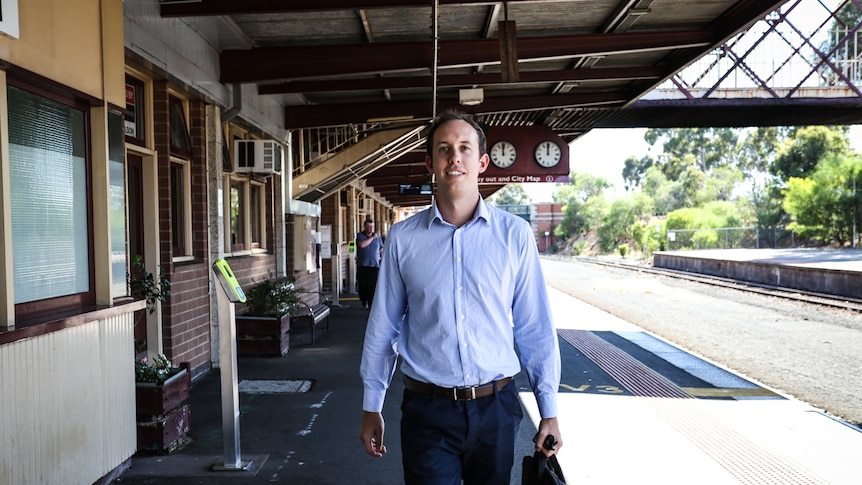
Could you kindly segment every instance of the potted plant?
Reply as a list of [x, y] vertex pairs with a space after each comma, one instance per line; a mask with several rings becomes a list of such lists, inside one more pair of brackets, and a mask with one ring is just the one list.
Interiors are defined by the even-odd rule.
[[289, 351], [290, 316], [296, 314], [300, 300], [297, 294], [302, 291], [295, 287], [293, 278], [287, 277], [271, 277], [258, 283], [246, 292], [245, 312], [236, 316], [237, 351], [240, 355], [251, 356], [283, 356]]
[[150, 361], [147, 357], [135, 361], [137, 436], [138, 450], [144, 452], [171, 452], [185, 442], [190, 428], [190, 406], [184, 403], [190, 395], [191, 379], [187, 363], [175, 368], [166, 356], [160, 354]]
[[155, 305], [157, 301], [164, 302], [170, 295], [170, 281], [164, 277], [162, 268], [159, 269], [159, 276], [157, 278], [145, 268], [141, 255], [137, 255], [132, 265], [131, 271], [127, 275], [127, 280], [129, 287], [131, 296], [137, 299], [144, 299], [151, 315], [155, 310]]
[[[157, 302], [164, 302], [171, 294], [170, 288], [171, 284], [169, 280], [164, 277], [163, 271], [160, 267], [158, 278], [149, 272], [144, 265], [142, 255], [137, 255], [127, 275], [127, 282], [129, 289], [129, 293], [133, 298], [146, 301], [147, 312], [151, 315], [155, 312]], [[139, 355], [147, 351], [147, 342], [146, 315], [143, 309], [135, 313], [134, 333], [135, 339], [135, 352]]]

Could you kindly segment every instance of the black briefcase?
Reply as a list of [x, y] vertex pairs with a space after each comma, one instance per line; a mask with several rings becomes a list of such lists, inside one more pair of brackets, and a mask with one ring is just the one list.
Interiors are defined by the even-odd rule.
[[[541, 452], [537, 451], [531, 456], [524, 456], [522, 464], [522, 485], [565, 485], [566, 483], [563, 473], [555, 454], [548, 458]], [[552, 436], [548, 436], [545, 441], [544, 446], [547, 449], [552, 450], [556, 444], [556, 439]]]

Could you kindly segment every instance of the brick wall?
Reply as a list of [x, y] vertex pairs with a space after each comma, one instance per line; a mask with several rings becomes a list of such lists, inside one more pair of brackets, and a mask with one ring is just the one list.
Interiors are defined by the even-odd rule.
[[[555, 244], [559, 243], [558, 239], [554, 235], [554, 229], [559, 226], [564, 216], [563, 209], [563, 204], [549, 203], [541, 203], [533, 205], [531, 216], [531, 224], [533, 228], [539, 252], [550, 252], [553, 248]], [[549, 232], [547, 239], [544, 234], [546, 231]]]

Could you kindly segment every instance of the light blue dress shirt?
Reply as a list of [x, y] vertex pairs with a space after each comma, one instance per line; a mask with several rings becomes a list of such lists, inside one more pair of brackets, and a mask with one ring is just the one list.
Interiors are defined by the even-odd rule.
[[[557, 417], [556, 396], [560, 380], [560, 361], [558, 340], [550, 312], [546, 288], [532, 231], [526, 220], [486, 204], [480, 199], [474, 218], [459, 228], [443, 221], [436, 205], [392, 227], [386, 242], [374, 302], [369, 316], [360, 371], [364, 384], [363, 410], [380, 413], [399, 356], [403, 357], [401, 371], [408, 377], [443, 387], [475, 386], [517, 374], [523, 362], [542, 418]], [[521, 363], [514, 348], [516, 342], [520, 351]]]

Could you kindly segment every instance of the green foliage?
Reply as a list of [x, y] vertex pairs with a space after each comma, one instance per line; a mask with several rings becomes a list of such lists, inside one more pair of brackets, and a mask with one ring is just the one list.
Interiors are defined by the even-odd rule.
[[638, 221], [632, 225], [631, 230], [631, 238], [633, 242], [635, 251], [640, 247], [641, 251], [646, 252], [646, 243], [647, 239], [646, 228], [642, 222]]
[[574, 244], [573, 249], [576, 255], [580, 255], [581, 254], [585, 251], [589, 244], [585, 241], [583, 240], [579, 240]]
[[154, 358], [151, 364], [146, 357], [135, 361], [135, 378], [136, 382], [145, 382], [149, 383], [162, 384], [169, 378], [180, 370], [174, 367], [169, 359], [164, 354], [159, 354]]
[[638, 193], [629, 197], [615, 200], [611, 203], [607, 213], [598, 229], [599, 243], [603, 251], [612, 251], [616, 245], [629, 239], [631, 228], [635, 222], [648, 219], [652, 214], [653, 210], [652, 201], [646, 194]]
[[738, 227], [741, 223], [737, 207], [732, 203], [725, 201], [715, 201], [700, 207], [679, 209], [668, 214], [667, 221], [667, 230], [675, 230], [714, 228]]
[[793, 221], [788, 227], [799, 232], [804, 237], [811, 237], [826, 241], [833, 240], [842, 245], [852, 239], [854, 223], [857, 228], [862, 227], [860, 216], [862, 209], [862, 158], [858, 156], [853, 157], [834, 154], [822, 159], [809, 178], [792, 178], [788, 179], [783, 207], [791, 216]]
[[731, 164], [734, 158], [736, 144], [739, 136], [737, 131], [729, 128], [675, 128], [671, 129], [651, 129], [646, 132], [645, 139], [651, 146], [661, 141], [663, 151], [656, 162], [670, 180], [676, 180], [690, 167], [705, 173], [709, 172], [712, 168]]
[[642, 192], [648, 195], [652, 198], [656, 214], [666, 214], [669, 212], [682, 207], [681, 202], [674, 194], [674, 183], [670, 182], [661, 170], [654, 166], [647, 169], [642, 188]]
[[794, 135], [783, 143], [775, 160], [769, 168], [770, 172], [784, 182], [792, 177], [805, 177], [812, 173], [816, 167], [819, 160], [828, 154], [842, 155], [848, 153], [849, 149], [848, 129], [844, 127], [809, 126], [798, 129]]
[[620, 244], [617, 248], [618, 251], [621, 257], [625, 258], [626, 255], [628, 251], [628, 245], [624, 243], [625, 244]]
[[248, 315], [264, 317], [281, 317], [288, 314], [297, 314], [299, 300], [298, 293], [302, 291], [294, 286], [294, 279], [287, 277], [270, 277], [255, 285], [246, 292], [246, 307]]
[[[774, 229], [792, 222], [794, 227], [805, 235], [845, 242], [852, 234], [853, 213], [857, 229], [862, 226], [859, 216], [862, 206], [851, 188], [855, 166], [822, 164], [817, 162], [828, 156], [846, 158], [851, 156], [847, 127], [767, 127], [740, 129], [649, 129], [644, 139], [661, 153], [626, 158], [622, 174], [627, 194], [619, 199], [606, 198], [605, 191], [610, 185], [604, 179], [587, 174], [572, 173], [572, 183], [558, 186], [554, 195], [556, 201], [564, 203], [565, 219], [554, 234], [561, 239], [593, 230], [598, 235], [600, 251], [615, 252], [620, 244], [628, 244], [632, 252], [641, 249], [644, 255], [667, 247], [667, 230], [692, 230], [682, 240], [675, 240], [674, 247], [708, 247], [718, 244], [736, 248], [749, 243], [741, 231], [717, 231], [713, 229], [756, 225], [759, 229]], [[659, 232], [655, 232], [656, 216], [665, 216]], [[813, 180], [814, 184], [788, 180], [794, 176]], [[860, 16], [858, 9], [852, 15]]]
[[507, 184], [490, 198], [490, 203], [496, 206], [513, 205], [529, 205], [532, 201], [521, 184]]
[[734, 190], [744, 179], [742, 172], [738, 168], [726, 166], [724, 167], [718, 167], [712, 170], [708, 177], [704, 177], [700, 190], [697, 191], [695, 198], [699, 204], [705, 203], [713, 201], [731, 201]]
[[127, 283], [129, 287], [131, 296], [137, 299], [144, 299], [151, 315], [155, 310], [155, 305], [157, 301], [164, 302], [171, 294], [170, 288], [171, 284], [169, 280], [165, 278], [161, 266], [159, 269], [159, 274], [158, 278], [146, 270], [143, 260], [141, 255], [137, 255], [132, 265], [131, 270], [127, 275]]
[[583, 203], [573, 199], [568, 204], [563, 207], [563, 219], [555, 230], [554, 236], [566, 238], [572, 235], [578, 234], [587, 229], [587, 227], [583, 212]]
[[632, 156], [626, 159], [624, 163], [624, 167], [622, 171], [622, 177], [624, 181], [626, 191], [634, 190], [636, 187], [640, 186], [646, 175], [647, 171], [655, 165], [655, 161], [651, 156], [647, 155], [639, 159]]

